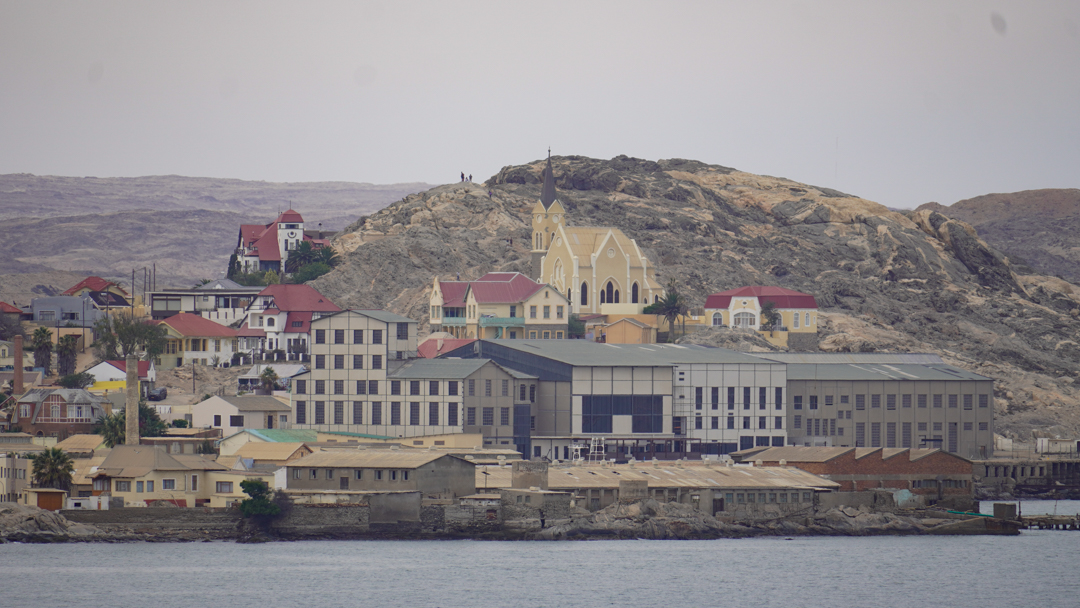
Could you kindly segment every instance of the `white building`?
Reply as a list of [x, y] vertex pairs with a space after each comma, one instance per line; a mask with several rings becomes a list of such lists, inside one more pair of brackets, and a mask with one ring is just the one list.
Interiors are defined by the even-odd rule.
[[311, 322], [325, 315], [340, 312], [340, 308], [316, 290], [305, 284], [274, 284], [266, 287], [258, 293], [248, 308], [245, 321], [238, 334], [242, 341], [240, 348], [243, 352], [257, 355], [279, 350], [284, 351], [290, 360], [303, 360], [302, 356], [308, 352], [311, 339]]
[[272, 429], [287, 426], [290, 421], [290, 408], [285, 400], [270, 396], [257, 395], [243, 396], [214, 396], [191, 406], [193, 428], [221, 428], [223, 437], [228, 437], [246, 429]]

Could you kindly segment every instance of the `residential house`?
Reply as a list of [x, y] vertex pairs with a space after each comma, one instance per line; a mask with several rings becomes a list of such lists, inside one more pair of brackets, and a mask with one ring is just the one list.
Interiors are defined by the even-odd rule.
[[613, 322], [606, 322], [607, 315], [596, 315], [591, 319], [585, 321], [586, 339], [590, 338], [597, 342], [619, 344], [651, 344], [657, 342], [657, 326], [634, 317], [649, 317], [650, 315], [621, 316]]
[[96, 451], [104, 447], [104, 439], [102, 435], [96, 434], [79, 434], [72, 435], [57, 443], [54, 447], [62, 450], [74, 459], [81, 459], [93, 457]]
[[[95, 383], [91, 390], [105, 389], [114, 390], [124, 390], [126, 386], [126, 360], [111, 360], [102, 362], [84, 371], [94, 377]], [[153, 361], [141, 361], [137, 362], [137, 371], [140, 388], [140, 395], [145, 398], [149, 390], [153, 389], [156, 381], [156, 368]]]
[[30, 484], [30, 472], [32, 468], [32, 462], [23, 454], [5, 453], [0, 453], [0, 502], [16, 503], [22, 501], [24, 491]]
[[291, 491], [321, 491], [420, 492], [424, 498], [454, 498], [474, 494], [476, 490], [475, 477], [475, 465], [463, 458], [424, 450], [375, 450], [353, 449], [317, 452], [286, 464], [286, 488]]
[[318, 441], [318, 435], [316, 431], [311, 429], [254, 429], [246, 428], [241, 431], [225, 437], [216, 443], [221, 455], [234, 455], [244, 445], [250, 442], [276, 442], [313, 443]]
[[[41, 326], [52, 328], [70, 327], [91, 328], [98, 321], [106, 316], [105, 306], [99, 306], [98, 302], [89, 294], [84, 293], [78, 296], [72, 296], [64, 295], [33, 298], [24, 314], [28, 319]], [[54, 330], [54, 342], [57, 336]]]
[[433, 331], [444, 331], [460, 338], [510, 339], [566, 339], [570, 310], [569, 301], [558, 289], [532, 280], [520, 273], [491, 272], [474, 281], [442, 281], [435, 279], [430, 300], [430, 322]]
[[240, 328], [239, 335], [242, 339], [241, 350], [259, 358], [274, 351], [284, 351], [290, 360], [303, 360], [310, 346], [311, 321], [342, 310], [315, 289], [305, 284], [276, 284], [268, 286], [259, 292], [248, 308], [244, 324]]
[[107, 292], [120, 297], [125, 301], [131, 297], [117, 282], [107, 280], [97, 276], [90, 276], [65, 291], [62, 295], [71, 296], [80, 296], [86, 294]]
[[278, 468], [313, 453], [313, 450], [304, 443], [288, 442], [249, 442], [238, 449], [234, 455], [251, 463], [251, 468], [262, 466], [267, 467]]
[[107, 400], [82, 389], [46, 388], [34, 388], [17, 398], [16, 406], [12, 408], [11, 427], [15, 426], [32, 435], [54, 437], [61, 441], [72, 435], [81, 434], [91, 434], [96, 421], [106, 413]]
[[273, 475], [259, 472], [231, 470], [207, 457], [196, 455], [170, 455], [160, 446], [138, 446], [116, 445], [92, 475], [94, 497], [108, 492], [114, 497], [123, 498], [125, 506], [146, 506], [155, 501], [166, 501], [181, 507], [199, 506], [226, 507], [247, 497], [240, 487], [240, 482], [246, 479], [259, 479], [273, 487]]
[[475, 339], [463, 338], [455, 338], [451, 334], [444, 332], [431, 332], [418, 346], [418, 356], [425, 358], [436, 358], [448, 352], [475, 341]]
[[243, 286], [229, 279], [219, 279], [188, 289], [168, 289], [151, 292], [149, 296], [152, 319], [160, 320], [182, 312], [198, 314], [212, 321], [225, 325], [230, 325], [243, 319], [250, 304], [263, 288], [262, 286]]
[[22, 314], [23, 314], [23, 310], [13, 305], [6, 302], [0, 301], [0, 317], [6, 316], [13, 321], [19, 321]]
[[287, 401], [277, 397], [262, 395], [244, 395], [242, 396], [213, 396], [191, 406], [192, 426], [196, 428], [212, 428], [221, 429], [222, 436], [227, 437], [245, 429], [272, 429], [287, 426], [290, 421], [290, 408]]
[[238, 352], [237, 330], [219, 324], [192, 313], [178, 313], [159, 322], [166, 330], [167, 340], [164, 353], [160, 356], [160, 365], [162, 369], [170, 369], [193, 363], [205, 365], [217, 365], [230, 362], [234, 354]]
[[[811, 295], [785, 288], [766, 286], [748, 286], [708, 295], [704, 308], [704, 319], [713, 326], [750, 329], [760, 332], [768, 341], [787, 347], [790, 334], [816, 334], [818, 324], [816, 299]], [[768, 328], [761, 316], [765, 304], [772, 304], [780, 322]]]
[[290, 252], [295, 251], [302, 242], [310, 242], [315, 250], [330, 246], [328, 235], [320, 230], [307, 230], [301, 214], [289, 208], [272, 222], [267, 224], [245, 224], [241, 225], [235, 253], [241, 270], [245, 272], [273, 270], [279, 273], [284, 271]]

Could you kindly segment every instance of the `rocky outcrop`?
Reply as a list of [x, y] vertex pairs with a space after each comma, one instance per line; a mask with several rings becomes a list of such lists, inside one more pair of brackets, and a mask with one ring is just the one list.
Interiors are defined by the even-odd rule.
[[71, 522], [57, 513], [31, 506], [25, 506], [14, 503], [3, 503], [0, 507], [0, 542], [35, 542], [39, 543], [77, 541], [107, 540], [112, 537], [93, 526]]
[[[655, 161], [618, 157], [607, 161], [572, 156], [552, 158], [557, 189], [571, 225], [615, 226], [635, 239], [657, 271], [661, 285], [674, 278], [695, 307], [703, 305], [706, 294], [747, 285], [778, 285], [814, 294], [823, 312], [819, 348], [824, 351], [908, 351], [937, 353], [951, 363], [996, 379], [997, 428], [1019, 439], [1030, 438], [1032, 430], [1052, 427], [1080, 435], [1080, 395], [1072, 381], [1080, 371], [1080, 288], [1061, 279], [1017, 273], [1005, 256], [977, 236], [971, 226], [929, 210], [905, 215], [864, 199], [828, 189], [681, 159]], [[343, 307], [382, 307], [416, 318], [426, 327], [429, 291], [434, 277], [470, 279], [491, 271], [529, 271], [530, 211], [539, 196], [542, 161], [505, 168], [484, 184], [455, 184], [412, 195], [357, 222], [335, 241], [344, 253], [344, 264], [312, 284]], [[739, 338], [743, 348], [756, 349], [755, 340]]]

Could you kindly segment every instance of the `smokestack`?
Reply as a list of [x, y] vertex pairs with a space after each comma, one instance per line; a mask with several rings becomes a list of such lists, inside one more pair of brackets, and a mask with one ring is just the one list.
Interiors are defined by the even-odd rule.
[[24, 379], [23, 375], [24, 369], [23, 337], [20, 334], [13, 337], [14, 347], [14, 364], [13, 389], [13, 395], [17, 398], [22, 396]]
[[126, 359], [126, 407], [125, 412], [126, 422], [125, 445], [136, 445], [140, 444], [139, 427], [139, 415], [138, 411], [139, 401], [139, 392], [138, 361], [133, 354], [129, 354]]

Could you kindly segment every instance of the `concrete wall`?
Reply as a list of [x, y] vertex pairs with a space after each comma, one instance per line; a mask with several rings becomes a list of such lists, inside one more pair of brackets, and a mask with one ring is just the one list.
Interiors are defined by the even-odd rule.
[[516, 461], [512, 463], [512, 478], [511, 487], [517, 489], [527, 489], [536, 487], [546, 491], [548, 488], [548, 463], [543, 461]]

